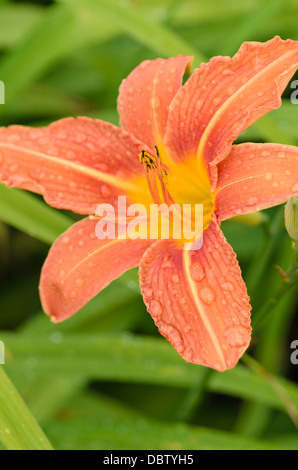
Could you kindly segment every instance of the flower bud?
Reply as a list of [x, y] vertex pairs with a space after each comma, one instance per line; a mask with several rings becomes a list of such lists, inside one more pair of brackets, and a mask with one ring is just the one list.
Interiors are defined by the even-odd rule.
[[291, 239], [296, 243], [298, 243], [298, 197], [294, 197], [290, 199], [289, 199], [285, 206], [285, 223], [286, 229]]

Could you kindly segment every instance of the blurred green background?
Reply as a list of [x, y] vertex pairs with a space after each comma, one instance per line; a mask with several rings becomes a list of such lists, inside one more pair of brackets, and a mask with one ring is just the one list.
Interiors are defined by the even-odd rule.
[[[241, 361], [234, 370], [220, 373], [184, 362], [159, 334], [142, 301], [138, 285], [137, 270], [132, 270], [110, 285], [73, 318], [58, 326], [53, 325], [41, 311], [38, 293], [39, 274], [50, 245], [78, 216], [48, 208], [40, 197], [0, 185], [0, 337], [6, 344], [6, 362], [4, 369], [56, 449], [258, 449], [277, 448], [298, 449], [297, 416], [298, 398], [297, 367], [290, 362], [290, 343], [298, 338], [297, 291], [291, 288], [270, 310], [262, 326], [254, 332], [249, 354], [269, 372]], [[10, 1], [0, 0], [0, 79], [6, 84], [5, 105], [0, 105], [0, 124], [45, 125], [64, 116], [86, 115], [118, 124], [116, 102], [120, 81], [144, 59], [174, 56], [180, 54], [195, 54], [195, 66], [215, 55], [233, 55], [245, 40], [265, 41], [277, 35], [298, 40], [298, 0], [292, 0], [225, 0], [96, 0]], [[283, 206], [266, 211], [267, 223], [252, 227], [232, 221], [223, 222], [223, 230], [237, 254], [253, 305], [253, 316], [271, 298], [282, 282], [275, 264], [287, 270], [292, 258], [291, 243], [284, 227]], [[297, 145], [298, 105], [290, 104], [290, 87], [284, 93], [282, 107], [263, 118], [240, 136], [240, 141], [276, 142]], [[4, 447], [12, 446], [4, 431], [0, 405], [0, 437]]]

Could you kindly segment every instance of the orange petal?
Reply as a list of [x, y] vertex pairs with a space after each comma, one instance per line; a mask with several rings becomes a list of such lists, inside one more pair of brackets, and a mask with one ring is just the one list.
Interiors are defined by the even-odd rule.
[[216, 223], [212, 222], [204, 233], [203, 247], [195, 251], [186, 251], [174, 241], [164, 240], [158, 241], [147, 250], [140, 263], [140, 284], [145, 303], [161, 333], [169, 340], [180, 355], [187, 361], [207, 366], [221, 371], [234, 367], [237, 362], [248, 346], [250, 339], [250, 306], [245, 284], [242, 279], [240, 269], [233, 251]]
[[244, 143], [246, 144], [233, 145], [232, 150], [228, 157], [218, 165], [218, 179], [215, 202], [215, 211], [219, 220], [223, 220], [238, 215], [247, 213], [277, 205], [298, 194], [298, 147], [276, 144], [262, 144]]
[[[199, 69], [195, 70], [189, 79], [179, 91], [170, 105], [168, 125], [164, 143], [175, 160], [182, 160], [192, 155], [203, 156], [206, 162], [210, 162], [214, 165], [222, 160], [229, 154], [232, 143], [239, 134], [250, 125], [271, 110], [280, 106], [281, 102], [280, 97], [288, 82], [298, 67], [298, 41], [287, 40], [283, 41], [278, 36], [266, 43], [250, 42], [244, 43], [233, 58], [225, 57], [213, 57], [208, 64], [202, 64]], [[212, 184], [216, 178], [216, 167], [211, 168], [213, 176]]]
[[86, 218], [75, 224], [56, 240], [49, 252], [48, 256], [42, 269], [40, 283], [40, 293], [42, 305], [45, 312], [56, 322], [62, 321], [73, 315], [101, 290], [129, 269], [137, 266], [142, 255], [151, 242], [147, 240], [131, 240], [127, 239], [119, 240], [99, 240], [95, 235], [96, 220]]
[[168, 114], [168, 108], [174, 96], [181, 86], [182, 78], [186, 68], [190, 67], [191, 57], [184, 57], [178, 54], [177, 58], [149, 60], [143, 62], [131, 72], [131, 73], [122, 83], [119, 90], [118, 107], [120, 118], [120, 122], [122, 127], [152, 148], [156, 145], [159, 145], [165, 131]]
[[58, 121], [45, 128], [33, 128], [21, 126], [11, 126], [7, 128], [0, 128], [0, 181], [10, 186], [14, 186], [36, 192], [43, 195], [47, 203], [58, 208], [68, 209], [83, 214], [93, 214], [97, 205], [102, 202], [114, 204], [118, 195], [123, 194], [132, 189], [130, 179], [137, 175], [143, 175], [143, 170], [138, 161], [138, 154], [144, 146], [124, 131], [108, 123], [88, 118], [67, 118]]

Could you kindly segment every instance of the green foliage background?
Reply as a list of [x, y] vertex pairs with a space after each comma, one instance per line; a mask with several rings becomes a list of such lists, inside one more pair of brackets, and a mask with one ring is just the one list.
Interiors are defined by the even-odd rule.
[[[297, 420], [298, 396], [297, 367], [290, 363], [290, 342], [298, 338], [297, 305], [297, 289], [289, 289], [273, 305], [260, 328], [255, 330], [249, 353], [262, 367], [248, 360], [239, 363], [234, 370], [220, 373], [184, 362], [159, 334], [142, 301], [135, 269], [110, 285], [73, 318], [56, 327], [41, 311], [38, 294], [39, 273], [49, 246], [77, 217], [48, 207], [40, 197], [0, 185], [0, 337], [6, 346], [6, 363], [0, 370], [0, 440], [4, 448], [21, 449], [55, 448], [60, 449], [267, 449], [275, 448], [298, 449], [298, 433], [293, 421]], [[184, 54], [195, 54], [195, 66], [215, 55], [233, 55], [244, 40], [266, 41], [276, 35], [297, 40], [298, 0], [205, 0], [66, 0], [29, 2], [0, 0], [0, 79], [6, 84], [6, 104], [0, 106], [0, 125], [24, 124], [41, 126], [64, 116], [86, 115], [117, 123], [116, 100], [120, 83], [141, 60]], [[291, 244], [284, 227], [283, 211], [282, 207], [265, 211], [269, 221], [260, 226], [249, 226], [230, 221], [223, 223], [224, 232], [237, 254], [253, 305], [253, 316], [272, 298], [282, 282], [274, 264], [287, 270], [292, 258]], [[283, 107], [266, 116], [240, 136], [240, 140], [271, 141], [297, 145], [298, 106], [290, 103], [290, 88], [284, 93]]]

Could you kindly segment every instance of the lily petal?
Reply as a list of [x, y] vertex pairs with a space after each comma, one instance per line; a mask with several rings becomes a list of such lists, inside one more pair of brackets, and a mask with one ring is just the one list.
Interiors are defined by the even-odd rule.
[[277, 205], [298, 194], [298, 147], [276, 144], [264, 144], [244, 143], [246, 144], [233, 145], [232, 150], [228, 157], [218, 165], [218, 178], [215, 201], [215, 211], [219, 221], [238, 215], [247, 213]]
[[204, 233], [204, 240], [202, 249], [187, 251], [180, 246], [175, 241], [163, 240], [157, 242], [146, 250], [140, 264], [140, 283], [144, 301], [160, 332], [169, 340], [180, 355], [187, 361], [207, 366], [221, 371], [234, 367], [250, 342], [250, 306], [245, 285], [242, 279], [240, 269], [235, 255], [216, 222], [212, 221]]
[[118, 195], [125, 195], [129, 191], [135, 190], [131, 182], [132, 177], [143, 174], [143, 170], [136, 157], [144, 145], [119, 128], [99, 120], [81, 117], [63, 119], [43, 128], [33, 128], [22, 126], [12, 126], [0, 128], [0, 181], [8, 185], [26, 189], [43, 195], [47, 203], [57, 208], [67, 209], [83, 214], [93, 214], [98, 203], [107, 203], [114, 204]]
[[94, 235], [97, 221], [86, 218], [75, 224], [57, 239], [50, 250], [41, 272], [40, 287], [40, 295], [43, 308], [54, 322], [60, 322], [70, 317], [75, 313], [100, 291], [127, 270], [137, 266], [144, 252], [151, 242], [147, 240], [132, 240], [126, 239], [100, 240]]
[[149, 60], [143, 62], [133, 70], [127, 78], [123, 80], [119, 90], [118, 105], [121, 126], [137, 138], [145, 143], [152, 148], [156, 145], [160, 145], [165, 132], [168, 115], [168, 108], [173, 98], [181, 86], [184, 72], [189, 69], [192, 58], [191, 56], [184, 57], [178, 54], [177, 58]]
[[281, 103], [281, 96], [288, 82], [298, 67], [298, 41], [281, 40], [278, 36], [266, 43], [250, 42], [244, 43], [234, 57], [215, 57], [195, 71], [176, 95], [170, 106], [165, 144], [174, 159], [181, 161], [192, 155], [197, 155], [213, 165], [211, 169], [213, 188], [216, 177], [216, 169], [215, 165], [221, 161], [229, 154], [232, 143], [241, 132], [254, 122], [271, 110], [279, 107]]

